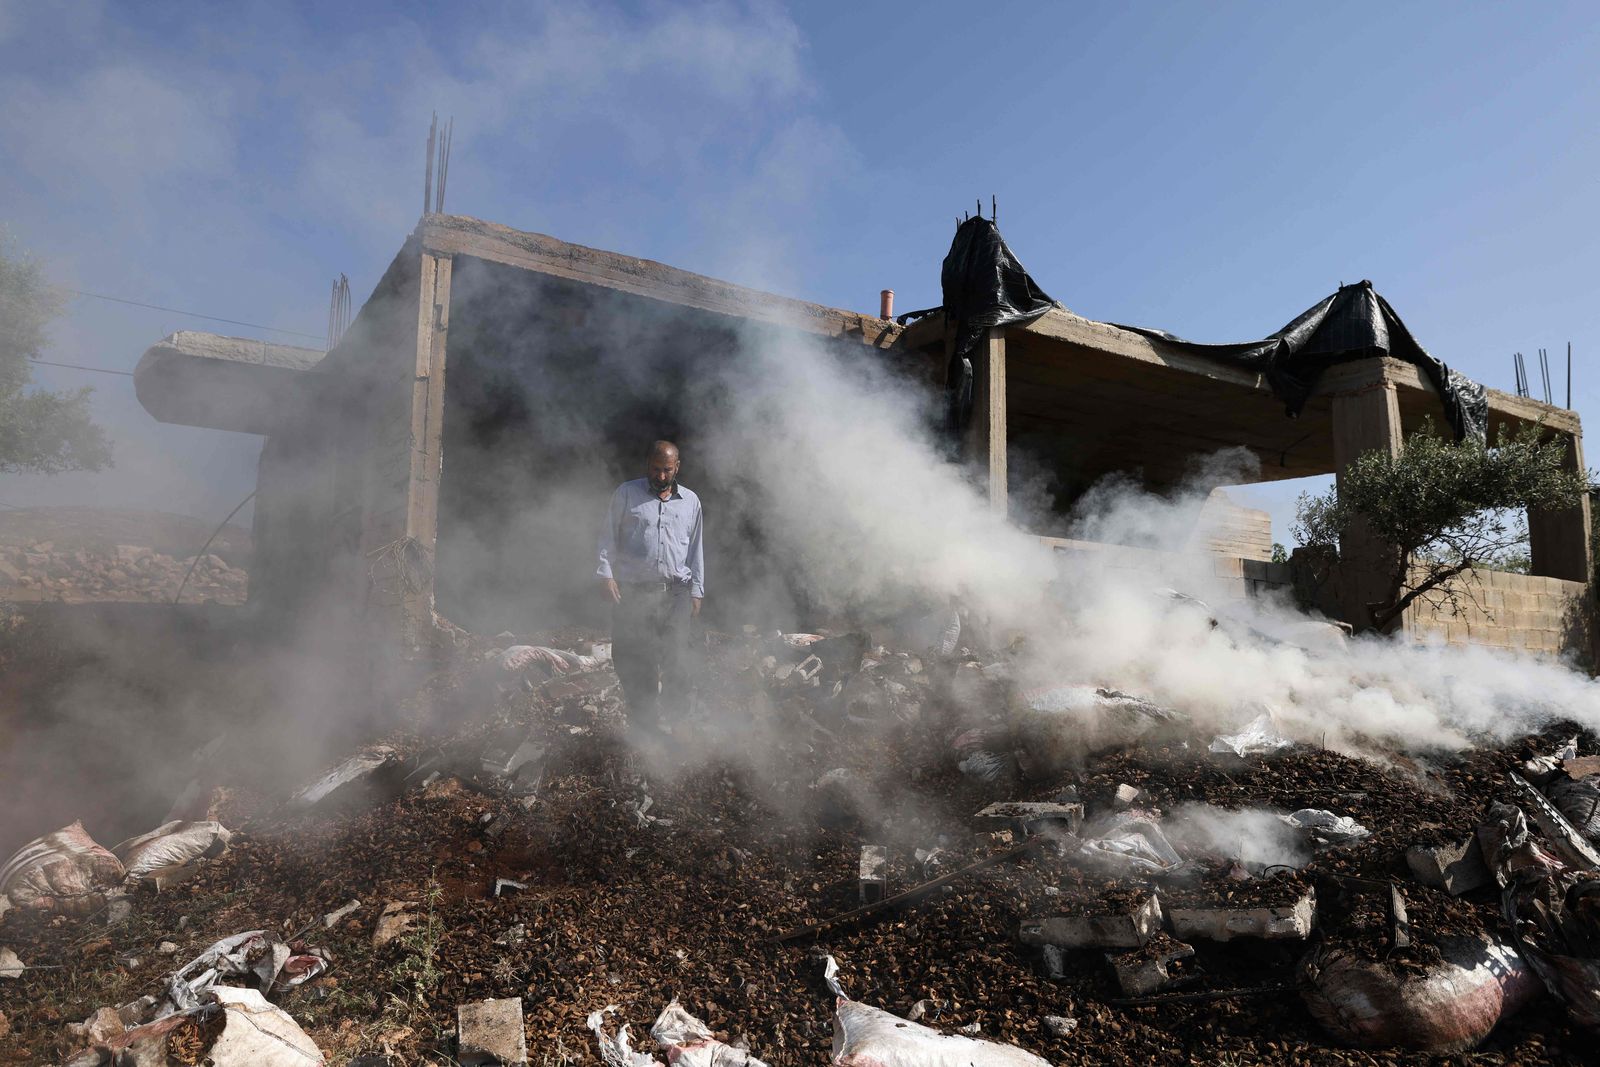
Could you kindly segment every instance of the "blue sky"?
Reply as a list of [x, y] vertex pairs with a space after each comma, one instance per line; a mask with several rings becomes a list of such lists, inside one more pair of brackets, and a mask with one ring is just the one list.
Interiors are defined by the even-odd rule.
[[[1006, 238], [1046, 290], [1080, 315], [1157, 326], [1200, 341], [1261, 337], [1344, 282], [1372, 278], [1431, 352], [1492, 386], [1511, 389], [1510, 352], [1576, 348], [1574, 406], [1600, 416], [1600, 309], [1595, 298], [1600, 92], [1590, 71], [1600, 51], [1600, 17], [1587, 4], [806, 4], [52, 4], [0, 1], [0, 220], [64, 285], [315, 334], [323, 331], [329, 280], [347, 272], [359, 305], [417, 218], [427, 117], [434, 107], [457, 122], [447, 208], [847, 308], [874, 309], [879, 288], [894, 287], [902, 310], [938, 303], [938, 270], [955, 215], [995, 193]], [[0, 502], [140, 505], [221, 518], [253, 485], [257, 438], [157, 424], [138, 407], [127, 379], [40, 367], [42, 385], [96, 385], [96, 409], [121, 446], [118, 471], [100, 476], [0, 477]], [[176, 328], [257, 332], [78, 298], [58, 328], [51, 358], [129, 370], [150, 342]], [[1281, 541], [1296, 487], [1246, 494], [1273, 511]]]

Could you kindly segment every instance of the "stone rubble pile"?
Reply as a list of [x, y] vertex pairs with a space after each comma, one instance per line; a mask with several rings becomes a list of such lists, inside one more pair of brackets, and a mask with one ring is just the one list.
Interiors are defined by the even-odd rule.
[[183, 592], [184, 602], [212, 601], [233, 604], [245, 601], [249, 574], [212, 553], [199, 557], [176, 558], [144, 546], [118, 545], [112, 553], [60, 549], [52, 542], [43, 540], [18, 549], [0, 546], [0, 599], [83, 601], [91, 600], [168, 601], [173, 598], [192, 564], [195, 570]]

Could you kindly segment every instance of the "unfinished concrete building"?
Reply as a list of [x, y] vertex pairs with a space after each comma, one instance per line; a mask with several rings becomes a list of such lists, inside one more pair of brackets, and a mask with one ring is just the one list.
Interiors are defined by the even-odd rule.
[[[176, 333], [148, 350], [135, 375], [141, 402], [162, 421], [266, 435], [258, 481], [250, 604], [267, 616], [320, 618], [343, 630], [426, 641], [435, 613], [473, 629], [550, 625], [592, 599], [591, 522], [573, 520], [574, 508], [597, 517], [614, 481], [631, 476], [645, 442], [657, 436], [679, 436], [692, 463], [701, 431], [689, 413], [715, 409], [717, 372], [766, 335], [799, 334], [885, 361], [935, 394], [944, 387], [952, 333], [937, 313], [904, 327], [889, 319], [787, 299], [650, 262], [460, 216], [428, 214], [407, 240], [340, 342], [328, 353], [194, 333]], [[1365, 450], [1397, 450], [1404, 435], [1443, 413], [1439, 393], [1416, 366], [1388, 358], [1359, 359], [1328, 370], [1293, 420], [1262, 375], [1054, 307], [1027, 324], [987, 330], [965, 446], [994, 508], [1005, 512], [1018, 466], [1051, 471], [1059, 507], [1106, 474], [1123, 474], [1156, 491], [1176, 485], [1197, 457], [1240, 445], [1259, 458], [1261, 481], [1340, 473]], [[1562, 513], [1530, 515], [1532, 574], [1486, 574], [1467, 614], [1444, 616], [1419, 603], [1403, 620], [1409, 633], [1588, 657], [1589, 512], [1586, 504]], [[761, 536], [720, 489], [687, 476], [718, 517], [720, 585], [748, 590], [783, 580], [747, 560]], [[1214, 539], [1215, 569], [1241, 597], [1293, 586], [1293, 568], [1263, 559], [1271, 537], [1256, 529]], [[1576, 413], [1490, 390], [1488, 429], [1534, 423], [1569, 440], [1568, 463], [1582, 470], [1581, 429]], [[1358, 565], [1345, 567], [1320, 604], [1355, 623], [1378, 575]], [[1062, 552], [1104, 552], [1107, 566], [1131, 561], [1129, 550], [1056, 539], [1038, 531]], [[591, 490], [574, 494], [551, 471], [582, 472]]]

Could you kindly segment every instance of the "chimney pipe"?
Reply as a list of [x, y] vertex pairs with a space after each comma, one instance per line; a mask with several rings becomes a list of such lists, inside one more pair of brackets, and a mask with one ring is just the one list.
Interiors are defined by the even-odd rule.
[[880, 318], [888, 320], [893, 318], [893, 306], [894, 292], [890, 289], [883, 289], [880, 294]]

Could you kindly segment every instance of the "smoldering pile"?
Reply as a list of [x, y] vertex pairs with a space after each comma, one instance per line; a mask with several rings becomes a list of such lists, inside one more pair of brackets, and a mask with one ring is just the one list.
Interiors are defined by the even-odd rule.
[[[570, 634], [463, 640], [463, 662], [418, 692], [403, 726], [271, 798], [229, 788], [223, 745], [199, 761], [177, 823], [103, 851], [77, 826], [29, 846], [5, 870], [11, 907], [0, 919], [0, 1054], [76, 1062], [279, 1063], [225, 1041], [239, 1018], [278, 1028], [269, 1043], [282, 1062], [509, 1062], [590, 1057], [637, 1067], [657, 1057], [711, 1061], [882, 1063], [1180, 1063], [1199, 1057], [1359, 1063], [1371, 1047], [1393, 1060], [1471, 1049], [1527, 1062], [1562, 1062], [1587, 1045], [1597, 960], [1589, 846], [1596, 738], [1558, 728], [1438, 765], [1356, 759], [1280, 737], [1270, 709], [1241, 708], [1238, 730], [1219, 737], [1172, 708], [1087, 678], [1037, 685], [1011, 653], [965, 649], [953, 624], [934, 647], [890, 648], [863, 634], [711, 634], [700, 696], [671, 767], [639, 766], [621, 742], [624, 709], [604, 648]], [[605, 1013], [615, 1005], [619, 1023], [657, 1021], [636, 1049]]]

